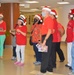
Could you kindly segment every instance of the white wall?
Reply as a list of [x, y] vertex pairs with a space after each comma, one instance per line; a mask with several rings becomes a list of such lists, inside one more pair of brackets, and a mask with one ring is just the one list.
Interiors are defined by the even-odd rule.
[[[68, 14], [71, 8], [72, 10], [74, 7], [74, 5], [64, 5], [66, 6], [56, 8], [58, 15], [58, 20], [64, 27], [66, 32], [66, 30], [66, 29], [68, 21]], [[66, 33], [65, 34], [62, 38], [62, 41], [65, 41], [66, 37]]]

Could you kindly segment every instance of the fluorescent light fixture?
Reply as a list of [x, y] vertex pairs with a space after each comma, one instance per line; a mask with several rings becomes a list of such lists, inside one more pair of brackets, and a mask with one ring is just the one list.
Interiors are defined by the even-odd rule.
[[40, 3], [37, 1], [24, 1], [27, 3]]
[[69, 2], [61, 1], [62, 2], [57, 2], [57, 4], [69, 4]]
[[19, 4], [19, 6], [26, 6], [23, 4]]

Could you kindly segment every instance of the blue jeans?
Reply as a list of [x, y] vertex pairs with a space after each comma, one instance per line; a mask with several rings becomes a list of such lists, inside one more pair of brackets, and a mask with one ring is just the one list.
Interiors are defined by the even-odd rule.
[[42, 53], [40, 52], [38, 52], [38, 48], [36, 46], [37, 43], [33, 43], [33, 47], [36, 57], [36, 61], [40, 61], [41, 62], [42, 57]]
[[72, 58], [72, 65], [71, 63], [72, 68], [72, 72], [74, 72], [74, 42], [72, 42], [71, 54]]

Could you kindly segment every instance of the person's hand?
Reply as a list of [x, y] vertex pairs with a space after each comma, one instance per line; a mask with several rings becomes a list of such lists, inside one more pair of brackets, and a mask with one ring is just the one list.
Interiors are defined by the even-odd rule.
[[16, 31], [20, 33], [21, 33], [21, 32], [18, 28]]
[[45, 46], [46, 44], [46, 40], [44, 40], [42, 44], [42, 46]]
[[11, 29], [9, 32], [11, 33]]

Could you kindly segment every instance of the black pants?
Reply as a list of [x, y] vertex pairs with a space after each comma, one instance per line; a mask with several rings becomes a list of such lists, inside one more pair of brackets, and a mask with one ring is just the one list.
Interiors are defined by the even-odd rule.
[[[42, 52], [42, 59], [41, 68], [41, 72], [44, 73], [47, 71], [52, 72], [53, 71], [53, 67], [52, 64], [53, 66], [52, 61], [52, 56], [53, 58], [52, 54], [53, 56], [52, 51], [52, 38], [53, 40], [52, 35], [50, 35], [50, 36], [46, 42], [46, 44], [48, 47], [48, 52]], [[46, 35], [42, 36], [42, 42], [44, 40], [45, 36]]]
[[57, 43], [56, 52], [58, 53], [60, 60], [65, 60], [65, 58], [63, 52], [60, 47], [60, 42]]
[[53, 53], [53, 58], [52, 59], [53, 63], [53, 67], [56, 67], [56, 51], [58, 53], [60, 60], [61, 62], [61, 60], [65, 60], [65, 58], [63, 52], [60, 47], [60, 42], [54, 42], [52, 47]]
[[13, 57], [16, 57], [16, 46], [13, 46]]

